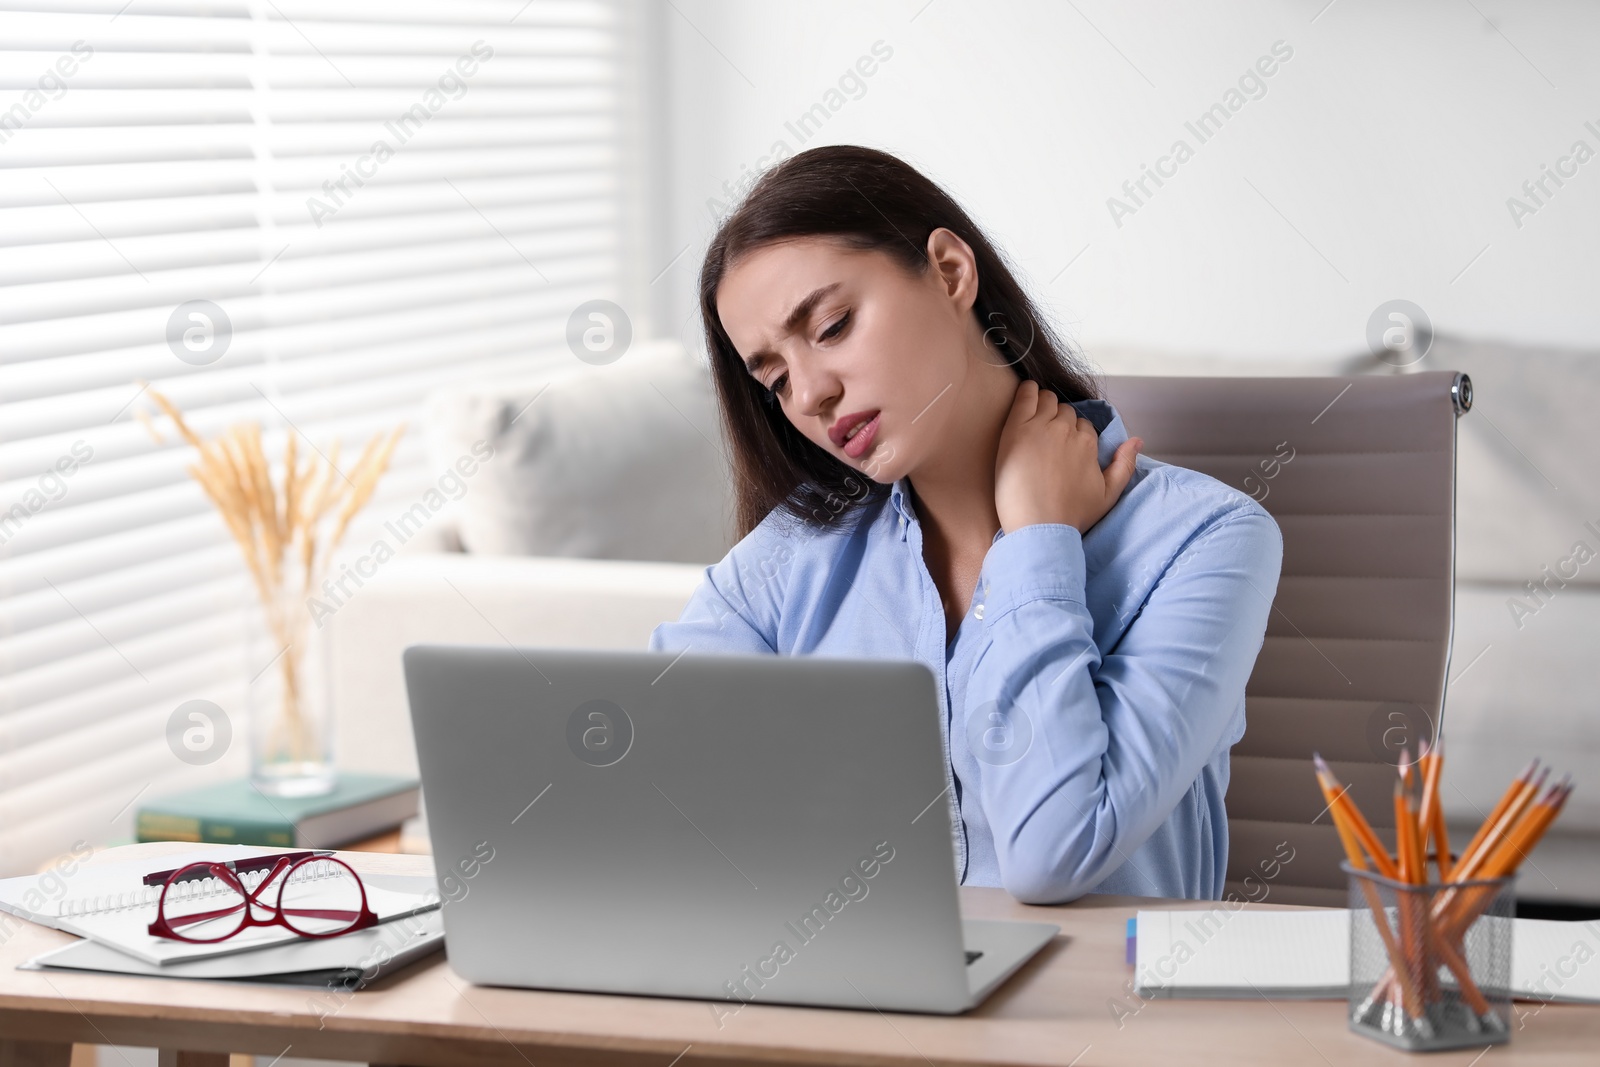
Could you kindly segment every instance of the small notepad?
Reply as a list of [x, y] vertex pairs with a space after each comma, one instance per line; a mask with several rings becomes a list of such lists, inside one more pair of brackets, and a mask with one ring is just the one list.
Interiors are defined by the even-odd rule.
[[1226, 998], [1250, 997], [1345, 998], [1348, 987], [1349, 912], [1341, 908], [1283, 912], [1219, 907], [1212, 910], [1159, 910], [1137, 912], [1135, 989], [1143, 996]]
[[[1221, 999], [1263, 996], [1274, 999], [1343, 999], [1348, 995], [1350, 915], [1347, 909], [1312, 909], [1300, 911], [1269, 911], [1220, 907], [1210, 910], [1141, 910], [1136, 915], [1135, 990], [1142, 997]], [[1600, 1004], [1600, 922], [1577, 923], [1516, 918], [1513, 925], [1511, 990], [1515, 998]]]

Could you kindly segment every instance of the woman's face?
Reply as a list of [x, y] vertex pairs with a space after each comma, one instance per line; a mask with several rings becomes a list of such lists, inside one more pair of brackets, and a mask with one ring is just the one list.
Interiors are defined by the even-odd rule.
[[[971, 310], [977, 291], [968, 248], [949, 230], [936, 230], [929, 240], [936, 264], [920, 277], [910, 275], [883, 252], [852, 250], [829, 238], [802, 238], [763, 246], [737, 261], [725, 275], [716, 295], [721, 322], [746, 366], [760, 385], [773, 391], [787, 419], [812, 442], [873, 480], [887, 484], [913, 471], [950, 438], [960, 402], [984, 341]], [[947, 251], [967, 252], [967, 279], [949, 268]]]

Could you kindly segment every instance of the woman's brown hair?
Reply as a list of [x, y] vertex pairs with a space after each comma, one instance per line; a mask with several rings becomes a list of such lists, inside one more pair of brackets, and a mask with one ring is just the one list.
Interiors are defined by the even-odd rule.
[[958, 204], [936, 184], [894, 155], [857, 145], [816, 147], [780, 162], [767, 171], [719, 227], [709, 245], [700, 274], [699, 297], [712, 373], [732, 451], [738, 537], [746, 536], [775, 507], [802, 521], [829, 526], [865, 502], [879, 499], [888, 492], [799, 433], [780, 408], [765, 401], [765, 390], [748, 372], [719, 319], [715, 297], [725, 274], [743, 256], [773, 242], [806, 237], [829, 237], [854, 250], [882, 251], [901, 267], [919, 277], [928, 270], [927, 238], [939, 226], [959, 235], [974, 251], [980, 287], [972, 311], [1019, 375], [1055, 392], [1065, 403], [1099, 396], [1091, 374], [1051, 327], [1014, 276], [1003, 256]]

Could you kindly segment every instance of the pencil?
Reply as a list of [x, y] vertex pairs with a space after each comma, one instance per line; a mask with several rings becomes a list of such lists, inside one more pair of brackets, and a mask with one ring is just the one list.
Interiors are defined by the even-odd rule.
[[1548, 766], [1541, 769], [1538, 774], [1521, 784], [1494, 824], [1478, 841], [1476, 848], [1469, 853], [1463, 855], [1452, 874], [1452, 881], [1462, 881], [1476, 878], [1485, 861], [1493, 851], [1513, 829], [1524, 814], [1549, 775], [1550, 770]]
[[1559, 783], [1552, 785], [1529, 812], [1527, 817], [1484, 864], [1484, 876], [1490, 878], [1503, 877], [1515, 872], [1521, 862], [1532, 849], [1559, 812], [1571, 790], [1569, 775]]
[[1529, 762], [1507, 787], [1490, 813], [1486, 816], [1476, 832], [1459, 854], [1462, 862], [1480, 846], [1483, 838], [1494, 826], [1519, 793], [1523, 785], [1532, 778], [1540, 761], [1536, 758]]
[[1451, 942], [1451, 938], [1442, 930], [1436, 930], [1435, 947], [1447, 966], [1456, 977], [1462, 992], [1472, 1010], [1481, 1016], [1491, 1012], [1491, 1007], [1470, 974], [1470, 968]]
[[1435, 744], [1429, 747], [1422, 758], [1427, 761], [1422, 809], [1420, 818], [1426, 834], [1432, 834], [1435, 861], [1440, 882], [1448, 878], [1451, 865], [1451, 851], [1439, 793], [1443, 761], [1443, 740], [1442, 735]]
[[[1395, 891], [1397, 922], [1402, 953], [1401, 964], [1412, 984], [1420, 987], [1422, 975], [1420, 955], [1421, 939], [1414, 895], [1407, 888]], [[1415, 884], [1413, 865], [1413, 845], [1414, 825], [1407, 812], [1407, 794], [1405, 789], [1406, 763], [1402, 758], [1400, 777], [1394, 784], [1393, 802], [1397, 842], [1396, 847], [1398, 871], [1398, 880], [1408, 886]]]
[[1427, 823], [1420, 815], [1420, 802], [1417, 797], [1408, 795], [1406, 799], [1407, 815], [1412, 820], [1411, 837], [1414, 884], [1422, 885], [1427, 883], [1427, 854], [1425, 850], [1425, 844], [1427, 836]]
[[[1387, 920], [1387, 913], [1375, 885], [1368, 879], [1358, 879], [1366, 896], [1373, 920], [1391, 964], [1391, 975], [1400, 980], [1402, 997], [1406, 1012], [1415, 1016], [1420, 1007], [1421, 999], [1409, 978], [1409, 971], [1404, 966], [1404, 957]], [[1327, 799], [1335, 827], [1352, 868], [1361, 871], [1370, 871], [1346, 810], [1334, 803], [1335, 794], [1326, 780], [1319, 774], [1319, 782]], [[1383, 983], [1374, 986], [1374, 999]]]
[[[1571, 791], [1569, 778], [1548, 789], [1497, 852], [1490, 864], [1485, 864], [1483, 878], [1491, 879], [1511, 876], [1557, 816]], [[1480, 887], [1466, 889], [1460, 899], [1454, 901], [1441, 925], [1453, 936], [1460, 936], [1492, 901], [1495, 893], [1493, 887]]]
[[1398, 768], [1398, 778], [1394, 795], [1397, 863], [1401, 874], [1401, 880], [1409, 884], [1418, 884], [1414, 855], [1415, 845], [1416, 822], [1411, 804], [1411, 764], [1404, 753]]
[[1342, 806], [1348, 817], [1353, 831], [1363, 847], [1371, 857], [1374, 865], [1383, 876], [1392, 879], [1397, 878], [1397, 868], [1377, 836], [1348, 795], [1348, 790], [1341, 786], [1326, 762], [1315, 752], [1313, 758], [1319, 781], [1331, 807]]
[[[1409, 894], [1420, 939], [1418, 950], [1420, 958], [1420, 984], [1426, 998], [1430, 1002], [1438, 999], [1436, 933], [1429, 914], [1428, 897], [1422, 893]], [[1408, 842], [1411, 884], [1422, 888], [1427, 881], [1425, 844], [1427, 824], [1420, 818], [1418, 798], [1406, 790], [1403, 797]]]
[[[1489, 818], [1474, 836], [1477, 845], [1464, 853], [1453, 867], [1448, 882], [1455, 883], [1478, 880], [1484, 864], [1492, 853], [1522, 819], [1549, 772], [1548, 765], [1528, 780], [1514, 781], [1508, 792], [1509, 800], [1495, 806], [1500, 815], [1491, 827]], [[1453, 887], [1434, 898], [1431, 914], [1436, 922], [1446, 921], [1445, 916], [1454, 910], [1458, 916], [1466, 914], [1473, 902], [1482, 900], [1486, 904], [1490, 897], [1483, 887], [1467, 892], [1463, 902], [1462, 891]]]

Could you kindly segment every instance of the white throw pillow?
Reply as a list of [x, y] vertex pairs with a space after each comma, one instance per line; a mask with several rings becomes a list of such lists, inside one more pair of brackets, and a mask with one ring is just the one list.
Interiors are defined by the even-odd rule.
[[455, 508], [460, 544], [470, 553], [713, 563], [723, 557], [734, 542], [731, 487], [710, 371], [674, 341], [638, 343], [615, 363], [594, 367], [580, 362], [539, 379], [454, 387], [438, 391], [429, 401], [429, 438], [436, 461], [445, 466], [483, 441], [493, 448], [493, 458], [481, 464]]

